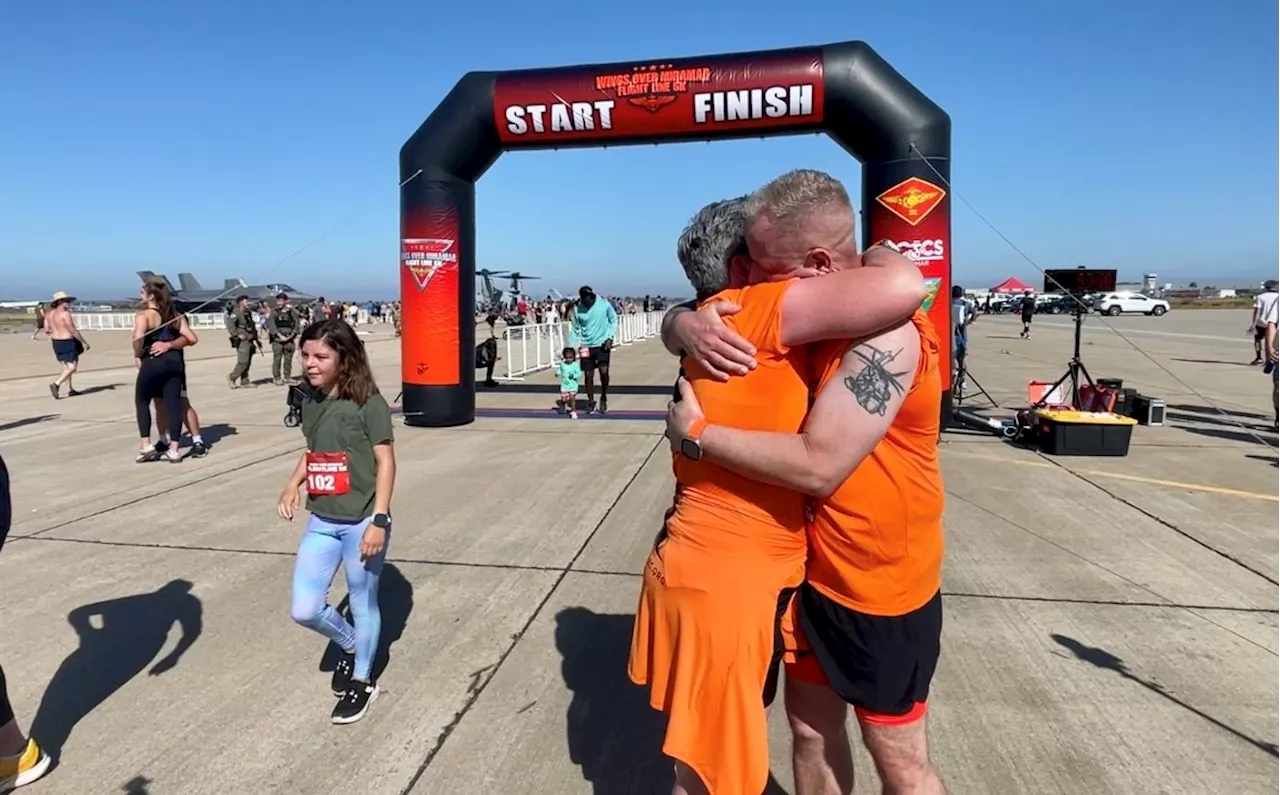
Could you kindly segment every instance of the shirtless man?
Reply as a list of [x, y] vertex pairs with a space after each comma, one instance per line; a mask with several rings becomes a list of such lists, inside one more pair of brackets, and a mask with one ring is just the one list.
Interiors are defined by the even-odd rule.
[[[942, 615], [941, 584], [943, 488], [936, 454], [941, 393], [938, 337], [921, 311], [910, 322], [870, 337], [830, 344], [814, 358], [827, 362], [802, 433], [791, 435], [742, 430], [708, 423], [689, 384], [680, 383], [681, 398], [668, 412], [668, 436], [688, 448], [692, 433], [698, 455], [735, 473], [819, 499], [808, 526], [809, 546], [806, 577], [793, 606], [801, 644], [787, 664], [786, 703], [791, 730], [797, 795], [845, 795], [853, 790], [852, 758], [845, 726], [848, 705], [854, 706], [865, 743], [875, 763], [886, 793], [944, 793], [943, 785], [929, 758], [925, 728], [926, 699], [938, 657]], [[803, 198], [820, 193], [824, 175], [796, 171], [766, 186], [752, 198], [746, 240], [752, 259], [769, 272], [802, 268], [821, 250], [835, 272], [860, 265], [852, 247], [853, 215], [836, 204], [806, 204]], [[713, 310], [673, 317], [670, 336], [699, 359], [740, 357], [749, 344], [713, 327], [720, 321]], [[849, 242], [822, 250], [815, 246], [837, 239]]]
[[[784, 646], [778, 641], [781, 619], [803, 577], [805, 553], [805, 498], [797, 491], [761, 484], [699, 459], [687, 446], [673, 459], [678, 493], [646, 565], [627, 671], [633, 682], [650, 687], [650, 705], [669, 715], [663, 752], [677, 761], [674, 795], [731, 795], [761, 791], [767, 782], [768, 757], [765, 709], [771, 701]], [[762, 272], [757, 284], [718, 293], [736, 304], [730, 323], [752, 342], [760, 365], [746, 377], [721, 384], [692, 359], [682, 361], [710, 418], [735, 426], [793, 436], [801, 428], [815, 374], [807, 344], [900, 324], [918, 307], [925, 291], [918, 269], [902, 255], [882, 249], [873, 257], [875, 267], [852, 269], [821, 280], [771, 279]], [[744, 201], [733, 200], [704, 207], [681, 237], [676, 251], [699, 298], [713, 300], [724, 281], [743, 284], [750, 262], [741, 245]], [[816, 271], [826, 253], [821, 251], [810, 269]], [[853, 214], [841, 189], [846, 212]]]
[[81, 353], [89, 351], [90, 347], [76, 327], [69, 306], [75, 301], [75, 297], [60, 291], [53, 294], [49, 309], [45, 315], [45, 331], [51, 340], [54, 354], [61, 367], [61, 373], [56, 380], [48, 385], [54, 399], [61, 399], [60, 389], [64, 383], [68, 386], [68, 396], [75, 396], [79, 394], [72, 385], [71, 380], [78, 367], [78, 360]]

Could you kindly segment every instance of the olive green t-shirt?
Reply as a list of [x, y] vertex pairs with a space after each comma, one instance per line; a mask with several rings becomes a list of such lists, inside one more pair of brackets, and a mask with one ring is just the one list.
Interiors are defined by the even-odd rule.
[[345, 451], [348, 455], [349, 491], [341, 495], [308, 496], [307, 508], [312, 513], [323, 518], [356, 522], [372, 516], [375, 501], [376, 469], [373, 446], [393, 441], [390, 407], [381, 395], [373, 395], [362, 407], [347, 399], [327, 397], [317, 390], [307, 390], [308, 394], [302, 405], [302, 428], [309, 451], [321, 453]]

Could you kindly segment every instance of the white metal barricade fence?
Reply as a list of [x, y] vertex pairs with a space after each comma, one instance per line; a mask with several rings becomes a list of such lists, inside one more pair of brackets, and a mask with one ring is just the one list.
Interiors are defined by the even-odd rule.
[[[577, 347], [578, 343], [570, 322], [553, 322], [509, 327], [502, 332], [504, 346], [505, 374], [497, 380], [518, 381], [531, 374], [550, 369], [559, 361], [565, 347]], [[663, 311], [619, 315], [614, 338], [615, 346], [626, 346], [638, 341], [656, 336], [660, 333]]]
[[[73, 319], [77, 327], [83, 331], [129, 331], [133, 329], [134, 313], [73, 313]], [[199, 313], [187, 315], [189, 325], [196, 329], [225, 328], [225, 317], [223, 313]]]

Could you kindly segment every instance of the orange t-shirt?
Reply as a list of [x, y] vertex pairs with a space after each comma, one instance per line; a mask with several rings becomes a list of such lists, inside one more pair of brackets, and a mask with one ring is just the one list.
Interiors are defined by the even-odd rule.
[[[809, 534], [808, 581], [823, 594], [848, 608], [874, 615], [894, 616], [906, 614], [926, 604], [940, 589], [944, 544], [942, 526], [944, 491], [938, 455], [942, 382], [939, 366], [940, 345], [934, 326], [922, 310], [911, 318], [920, 335], [920, 356], [912, 383], [903, 404], [885, 436], [836, 491], [816, 506]], [[826, 357], [815, 356], [815, 361], [826, 364], [820, 388], [836, 375], [844, 348], [828, 347]]]
[[[724, 320], [757, 348], [757, 367], [746, 375], [723, 382], [714, 381], [692, 358], [684, 358], [685, 373], [709, 423], [749, 430], [798, 433], [808, 409], [809, 389], [814, 377], [805, 347], [792, 349], [783, 344], [780, 333], [782, 300], [791, 282], [775, 282], [722, 291], [707, 301], [728, 300], [742, 307], [740, 312]], [[805, 499], [796, 492], [751, 480], [706, 460], [693, 461], [677, 453], [673, 465], [679, 491], [675, 511], [667, 523], [669, 536], [693, 547], [714, 548], [715, 552], [762, 551], [772, 557], [804, 556]]]

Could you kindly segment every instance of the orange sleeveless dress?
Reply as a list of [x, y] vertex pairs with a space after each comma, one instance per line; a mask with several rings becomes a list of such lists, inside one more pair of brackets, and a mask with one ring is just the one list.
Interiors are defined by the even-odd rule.
[[[675, 502], [646, 565], [634, 627], [628, 674], [633, 682], [650, 687], [650, 705], [670, 716], [662, 751], [694, 769], [713, 795], [755, 795], [765, 788], [769, 770], [764, 685], [782, 650], [777, 649], [779, 596], [803, 581], [806, 551], [804, 497], [798, 493], [744, 478], [705, 460], [695, 462], [676, 453], [673, 464], [678, 487]], [[725, 319], [757, 347], [758, 366], [746, 376], [722, 383], [711, 380], [691, 359], [684, 362], [686, 372], [709, 423], [751, 430], [797, 433], [805, 420], [813, 378], [805, 348], [788, 349], [780, 339], [781, 303], [789, 284], [784, 281], [725, 291], [710, 300], [726, 299], [741, 305], [742, 311]]]

